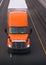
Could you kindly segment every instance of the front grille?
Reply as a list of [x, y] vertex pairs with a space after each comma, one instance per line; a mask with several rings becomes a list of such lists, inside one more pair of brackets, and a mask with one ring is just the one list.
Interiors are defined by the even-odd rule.
[[12, 45], [13, 48], [18, 48], [19, 49], [27, 47], [26, 46], [25, 42], [13, 42]]

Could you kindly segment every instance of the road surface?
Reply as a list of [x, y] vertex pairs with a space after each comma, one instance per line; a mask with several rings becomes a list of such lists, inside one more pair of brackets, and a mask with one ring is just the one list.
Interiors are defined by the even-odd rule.
[[[46, 56], [41, 45], [36, 33], [36, 32], [32, 23], [31, 18], [30, 19], [30, 23], [33, 30], [32, 33], [31, 38], [32, 42], [31, 47], [31, 53], [29, 54], [17, 54], [13, 55], [13, 58], [11, 60], [7, 51], [7, 37], [4, 31], [4, 30], [7, 26], [7, 14], [6, 16], [7, 12], [7, 8], [9, 1], [10, 0], [4, 0], [3, 5], [1, 7], [0, 15], [1, 13], [0, 20], [0, 65], [29, 65], [40, 64], [44, 64], [42, 65], [46, 64]], [[28, 1], [27, 2], [28, 4]], [[31, 8], [30, 7], [30, 9], [31, 9]], [[36, 18], [36, 20], [37, 20], [37, 19]], [[37, 23], [37, 25], [38, 25], [38, 24]]]
[[38, 0], [44, 7], [45, 9], [46, 7], [46, 0]]

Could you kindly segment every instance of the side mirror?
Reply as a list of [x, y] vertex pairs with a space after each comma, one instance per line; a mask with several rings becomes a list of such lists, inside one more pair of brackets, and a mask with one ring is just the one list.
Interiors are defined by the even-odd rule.
[[11, 43], [11, 41], [10, 36], [8, 36], [7, 29], [5, 29], [5, 33], [6, 33]]
[[7, 32], [7, 29], [5, 29], [5, 32], [8, 36]]
[[32, 29], [30, 29], [30, 33], [32, 33]]

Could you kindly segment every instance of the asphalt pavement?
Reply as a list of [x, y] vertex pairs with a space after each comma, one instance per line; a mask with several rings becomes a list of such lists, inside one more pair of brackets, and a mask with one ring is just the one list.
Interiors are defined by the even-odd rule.
[[[39, 37], [40, 43], [41, 45], [42, 43], [42, 48], [43, 46], [46, 54], [46, 30], [43, 26], [42, 23], [45, 22], [41, 20], [43, 19], [41, 19], [39, 14], [38, 14], [36, 9], [34, 7], [32, 3], [32, 1], [27, 0], [25, 0], [29, 2], [27, 3], [29, 7], [30, 11], [29, 9], [30, 13], [29, 11], [30, 16], [32, 16], [33, 20], [32, 18], [35, 28], [36, 28], [38, 33], [37, 36]], [[37, 16], [36, 14], [37, 12]], [[35, 3], [34, 4], [35, 6]], [[33, 7], [33, 8], [32, 9], [32, 7]], [[39, 16], [39, 17], [38, 18], [38, 16]]]
[[[45, 21], [43, 21], [46, 25], [46, 8], [44, 8], [38, 0], [37, 1], [35, 0], [33, 1], [34, 7], [34, 9], [35, 7], [43, 19]], [[44, 2], [44, 4], [45, 4], [45, 3]]]
[[31, 19], [29, 20], [32, 28], [33, 29], [31, 37], [31, 42], [32, 40], [31, 47], [31, 53], [29, 54], [15, 54], [14, 53], [13, 58], [10, 58], [8, 53], [7, 50], [7, 37], [4, 31], [7, 26], [7, 8], [9, 1], [10, 0], [4, 0], [3, 5], [2, 3], [0, 14], [1, 14], [0, 19], [0, 65], [32, 65], [39, 64], [43, 65], [46, 64], [46, 55], [45, 55], [41, 46], [39, 40], [37, 36], [34, 28], [32, 24]]

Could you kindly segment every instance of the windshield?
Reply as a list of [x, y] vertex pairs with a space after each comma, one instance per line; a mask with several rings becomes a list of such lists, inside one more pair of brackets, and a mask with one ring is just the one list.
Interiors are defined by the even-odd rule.
[[14, 27], [11, 27], [9, 30], [11, 34], [19, 34], [20, 33], [22, 34], [25, 33], [23, 34], [28, 33], [28, 28], [26, 27], [16, 27], [18, 28]]

